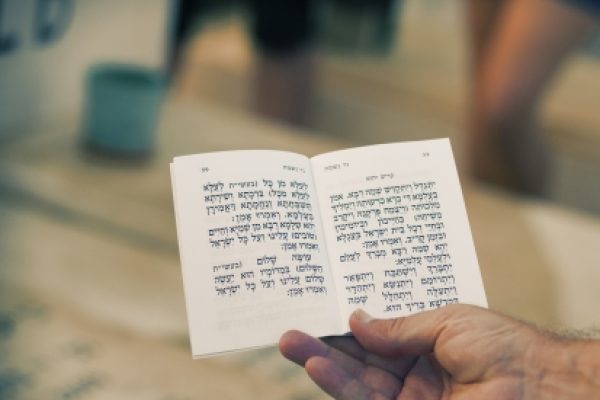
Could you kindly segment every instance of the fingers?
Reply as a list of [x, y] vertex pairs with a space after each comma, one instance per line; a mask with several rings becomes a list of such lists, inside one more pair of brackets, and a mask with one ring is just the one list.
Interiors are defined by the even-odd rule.
[[413, 367], [417, 360], [417, 356], [410, 356], [400, 357], [396, 359], [383, 358], [371, 352], [367, 351], [356, 341], [354, 337], [349, 337], [330, 337], [322, 339], [328, 345], [358, 360], [367, 365], [370, 365], [385, 370], [398, 377], [403, 379], [411, 368]]
[[297, 364], [304, 367], [305, 363], [310, 357], [319, 356], [326, 357], [329, 351], [329, 349], [327, 345], [318, 339], [303, 333], [303, 332], [293, 330], [287, 332], [280, 338], [279, 345], [279, 350], [283, 356]]
[[303, 367], [310, 357], [318, 356], [330, 358], [345, 364], [347, 369], [351, 367], [355, 369], [362, 368], [366, 365], [376, 367], [400, 378], [404, 377], [416, 361], [416, 357], [403, 357], [396, 360], [385, 359], [367, 351], [352, 337], [329, 337], [321, 340], [299, 331], [288, 331], [281, 338], [279, 344], [279, 348], [281, 352], [285, 357]]
[[469, 306], [452, 306], [424, 312], [401, 318], [391, 319], [374, 319], [361, 310], [355, 311], [350, 318], [350, 326], [356, 340], [367, 350], [385, 357], [394, 357], [410, 355], [424, 355], [434, 352], [437, 341], [454, 317], [461, 314], [478, 312], [478, 308]]
[[356, 377], [350, 374], [339, 365], [327, 358], [317, 356], [308, 359], [305, 366], [306, 372], [315, 383], [324, 391], [333, 397], [337, 400], [361, 400], [365, 399], [376, 400], [388, 400], [396, 396], [398, 392], [387, 395], [382, 394], [373, 388], [367, 385]]
[[440, 372], [435, 363], [429, 356], [419, 357], [415, 365], [411, 370], [403, 386], [399, 388], [397, 392], [392, 393], [380, 391], [380, 387], [367, 384], [357, 377], [350, 374], [339, 365], [326, 358], [316, 356], [308, 359], [305, 368], [311, 379], [323, 390], [337, 400], [349, 400], [362, 399], [379, 400], [402, 399], [410, 400], [414, 399], [427, 400], [436, 400], [443, 397], [444, 389], [444, 382]]
[[[332, 347], [317, 339], [298, 331], [289, 331], [282, 336], [279, 346], [281, 352], [285, 357], [298, 364], [303, 366], [317, 384], [326, 386], [329, 394], [335, 387], [337, 391], [342, 386], [350, 383], [353, 388], [358, 382], [363, 386], [390, 398], [396, 395], [402, 387], [402, 379], [389, 371], [393, 366], [394, 362], [380, 360], [381, 364], [387, 363], [386, 368], [370, 365], [344, 352]], [[360, 356], [357, 352], [362, 351], [352, 338], [338, 338], [337, 343], [345, 342], [346, 349], [351, 349], [354, 353]], [[336, 373], [329, 377], [318, 375], [325, 369], [331, 369]], [[402, 371], [406, 374], [415, 361], [409, 362], [404, 361], [403, 365], [410, 365]], [[315, 360], [321, 360], [314, 366]], [[355, 342], [354, 346], [348, 343]], [[312, 375], [310, 371], [315, 371]]]
[[437, 400], [443, 398], [444, 386], [444, 382], [442, 375], [430, 356], [423, 356], [418, 359], [416, 364], [407, 377], [405, 381], [401, 396], [399, 396], [399, 400], [408, 399], [431, 400]]

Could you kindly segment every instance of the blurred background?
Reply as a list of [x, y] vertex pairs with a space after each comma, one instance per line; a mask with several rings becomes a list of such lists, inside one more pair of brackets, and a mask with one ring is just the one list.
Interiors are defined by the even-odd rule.
[[600, 270], [596, 248], [600, 242], [600, 41], [596, 10], [561, 0], [504, 1], [428, 0], [328, 1], [0, 0], [0, 399], [193, 399], [325, 399], [304, 376], [302, 370], [283, 361], [275, 349], [264, 349], [192, 362], [189, 350], [168, 167], [173, 156], [211, 151], [252, 148], [292, 150], [310, 156], [327, 151], [366, 144], [451, 137], [490, 307], [550, 329], [591, 331], [600, 324], [598, 313]]

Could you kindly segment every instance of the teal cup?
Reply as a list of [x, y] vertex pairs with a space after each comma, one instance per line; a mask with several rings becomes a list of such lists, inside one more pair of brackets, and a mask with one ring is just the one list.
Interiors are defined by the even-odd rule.
[[118, 156], [145, 156], [152, 152], [155, 140], [155, 132], [164, 92], [164, 81], [160, 73], [140, 66], [121, 64], [100, 64], [91, 68], [86, 78], [86, 111], [84, 121], [84, 132], [86, 143], [91, 149]]

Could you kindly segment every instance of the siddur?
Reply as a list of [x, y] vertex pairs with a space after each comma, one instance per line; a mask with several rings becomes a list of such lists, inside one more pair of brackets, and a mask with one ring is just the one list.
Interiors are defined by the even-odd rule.
[[367, 146], [325, 153], [311, 158], [289, 152], [262, 150], [216, 152], [177, 157], [170, 163], [178, 237], [192, 353], [194, 358], [275, 344], [285, 330], [298, 329], [316, 336], [342, 335], [349, 331], [348, 316], [358, 307], [377, 317], [391, 318], [460, 302], [483, 306], [487, 304], [450, 143], [447, 139]]

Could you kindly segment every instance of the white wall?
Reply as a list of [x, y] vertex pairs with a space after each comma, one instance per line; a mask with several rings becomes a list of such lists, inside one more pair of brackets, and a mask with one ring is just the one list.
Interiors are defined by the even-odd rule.
[[[167, 30], [171, 0], [0, 0], [0, 44], [10, 36], [18, 38], [18, 45], [14, 51], [0, 53], [0, 136], [29, 129], [55, 117], [67, 114], [78, 115], [82, 108], [84, 75], [87, 69], [97, 62], [131, 62], [153, 67], [162, 67], [167, 39]], [[45, 46], [40, 44], [35, 33], [35, 10], [45, 1], [53, 7], [47, 14], [50, 20], [60, 19], [60, 5], [72, 2], [73, 14], [63, 36]]]

